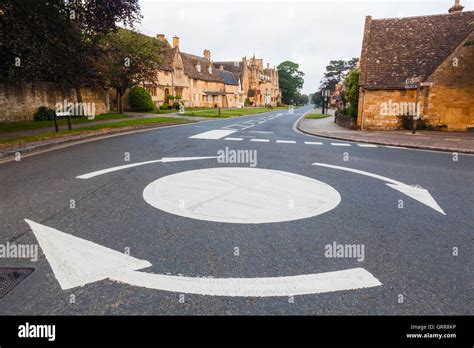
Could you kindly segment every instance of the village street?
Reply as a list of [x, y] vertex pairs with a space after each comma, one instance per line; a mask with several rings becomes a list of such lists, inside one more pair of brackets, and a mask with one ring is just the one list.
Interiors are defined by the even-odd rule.
[[38, 246], [37, 262], [22, 258], [0, 258], [0, 267], [35, 269], [0, 300], [0, 312], [5, 315], [148, 314], [160, 315], [199, 314], [309, 314], [313, 315], [350, 314], [472, 315], [472, 307], [468, 306], [472, 271], [474, 186], [474, 156], [399, 148], [334, 140], [306, 135], [294, 129], [294, 123], [310, 108], [304, 107], [291, 112], [280, 110], [255, 115], [138, 132], [84, 143], [1, 164], [0, 244]]

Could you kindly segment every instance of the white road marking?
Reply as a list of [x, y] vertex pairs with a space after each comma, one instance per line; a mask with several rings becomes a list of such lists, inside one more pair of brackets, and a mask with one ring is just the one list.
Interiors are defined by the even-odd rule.
[[372, 144], [356, 144], [360, 147], [367, 148], [376, 148], [379, 146]]
[[312, 142], [306, 141], [305, 144], [308, 145], [323, 145], [323, 143], [321, 142]]
[[42, 249], [62, 290], [66, 290], [102, 280], [108, 279], [127, 284], [156, 290], [214, 296], [245, 297], [264, 297], [291, 296], [321, 293], [367, 288], [381, 286], [381, 282], [369, 272], [362, 268], [356, 268], [332, 272], [282, 277], [244, 278], [214, 278], [188, 277], [148, 273], [137, 271], [152, 266], [148, 261], [137, 259], [123, 253], [65, 233], [53, 228], [25, 219], [30, 226]]
[[228, 137], [223, 140], [234, 141], [241, 141], [244, 139], [242, 138], [234, 138]]
[[340, 203], [341, 198], [338, 192], [326, 183], [310, 178], [292, 173], [273, 170], [254, 168], [232, 168], [223, 167], [194, 170], [178, 173], [160, 178], [149, 184], [143, 191], [143, 196], [146, 202], [155, 208], [177, 215], [200, 220], [229, 223], [251, 224], [290, 221], [317, 216], [333, 209]]
[[345, 143], [331, 143], [332, 146], [351, 146], [351, 144]]
[[260, 124], [266, 123], [266, 121], [259, 121], [261, 122], [257, 122]]
[[249, 141], [258, 142], [268, 142], [271, 140], [267, 139], [252, 139]]
[[276, 140], [276, 143], [289, 144], [296, 144], [296, 141], [290, 140]]
[[313, 165], [330, 168], [342, 170], [359, 174], [371, 177], [387, 182], [386, 185], [420, 202], [446, 216], [446, 214], [436, 201], [431, 195], [428, 190], [408, 185], [403, 183], [383, 176], [360, 170], [344, 167], [320, 163], [313, 163]]
[[225, 137], [236, 132], [235, 130], [217, 129], [198, 134], [195, 135], [188, 138], [195, 139], [211, 139], [215, 140], [216, 139], [220, 139]]
[[275, 132], [269, 131], [249, 131], [249, 133], [253, 133], [268, 134], [272, 134]]
[[88, 179], [104, 174], [117, 171], [124, 169], [140, 166], [148, 164], [163, 162], [163, 163], [168, 162], [175, 162], [186, 161], [206, 159], [213, 159], [218, 157], [216, 156], [210, 156], [206, 157], [185, 157], [167, 158], [163, 158], [159, 160], [154, 160], [123, 165], [104, 169], [81, 175], [76, 177], [78, 179]]

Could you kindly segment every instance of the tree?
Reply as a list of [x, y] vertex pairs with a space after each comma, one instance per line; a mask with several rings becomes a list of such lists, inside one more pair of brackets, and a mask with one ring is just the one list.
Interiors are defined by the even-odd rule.
[[358, 58], [353, 58], [349, 61], [341, 60], [331, 60], [329, 64], [326, 68], [326, 71], [320, 87], [322, 89], [328, 89], [334, 92], [336, 84], [341, 83], [350, 71], [354, 70], [359, 60]]
[[102, 48], [105, 52], [99, 61], [98, 69], [103, 77], [107, 82], [109, 86], [115, 89], [117, 93], [117, 108], [119, 113], [123, 113], [123, 96], [127, 90], [140, 83], [154, 85], [158, 77], [158, 71], [159, 65], [162, 61], [160, 53], [163, 47], [157, 39], [148, 37], [139, 33], [124, 29], [120, 29], [115, 32], [108, 34], [102, 43]]
[[352, 117], [357, 117], [358, 104], [359, 98], [359, 85], [358, 87], [359, 77], [360, 73], [356, 70], [352, 70], [346, 77], [344, 81], [344, 99], [349, 103], [349, 107], [347, 109], [346, 114]]
[[290, 61], [286, 61], [278, 65], [277, 69], [279, 78], [279, 87], [282, 93], [282, 101], [286, 104], [290, 104], [295, 101], [295, 99], [301, 88], [303, 87], [304, 81], [303, 77], [304, 73], [298, 70], [299, 68], [299, 64]]
[[321, 92], [320, 90], [311, 95], [311, 101], [315, 106], [319, 106], [321, 103]]
[[3, 0], [0, 5], [0, 81], [10, 83], [45, 81], [56, 82], [66, 87], [74, 87], [81, 99], [79, 88], [86, 84], [91, 85], [99, 82], [100, 77], [94, 69], [94, 61], [100, 54], [98, 44], [103, 36], [117, 28], [116, 23], [121, 22], [125, 25], [131, 25], [140, 19], [138, 0]]

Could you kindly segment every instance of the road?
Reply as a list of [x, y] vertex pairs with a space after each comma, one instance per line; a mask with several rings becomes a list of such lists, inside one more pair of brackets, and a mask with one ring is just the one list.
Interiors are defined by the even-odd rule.
[[[0, 267], [33, 267], [34, 271], [0, 300], [0, 313], [8, 315], [216, 315], [337, 315], [357, 314], [382, 315], [437, 315], [472, 314], [473, 258], [474, 157], [465, 155], [372, 146], [309, 136], [293, 130], [294, 123], [309, 108], [300, 108], [293, 114], [279, 110], [251, 116], [146, 131], [93, 141], [32, 156], [0, 165], [0, 244], [41, 245], [37, 262], [22, 258], [0, 258]], [[221, 152], [232, 154], [231, 150], [249, 150], [243, 163], [222, 163]], [[328, 252], [334, 246], [343, 246], [345, 253], [331, 256]], [[350, 254], [345, 246], [353, 246], [358, 253]]]

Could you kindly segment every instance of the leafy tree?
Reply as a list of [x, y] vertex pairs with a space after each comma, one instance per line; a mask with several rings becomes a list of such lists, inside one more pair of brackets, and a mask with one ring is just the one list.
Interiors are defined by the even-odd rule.
[[311, 95], [311, 101], [314, 105], [319, 106], [321, 103], [321, 92], [320, 90]]
[[321, 89], [328, 89], [334, 92], [336, 84], [341, 83], [350, 71], [354, 70], [359, 60], [358, 58], [353, 58], [349, 61], [341, 60], [331, 60], [329, 64], [326, 68], [326, 72], [325, 72], [323, 80], [321, 82]]
[[282, 101], [286, 104], [290, 104], [295, 101], [300, 89], [303, 87], [304, 81], [303, 77], [304, 73], [298, 70], [299, 68], [299, 64], [290, 61], [286, 61], [278, 65], [277, 69], [279, 78], [279, 86], [282, 93]]
[[136, 85], [146, 83], [153, 86], [158, 77], [158, 71], [159, 65], [162, 61], [160, 53], [163, 46], [158, 40], [143, 35], [133, 31], [120, 29], [115, 32], [108, 34], [102, 43], [102, 47], [105, 53], [102, 58], [98, 60], [98, 64], [97, 68], [109, 86], [115, 89], [117, 93], [117, 106], [119, 114], [123, 112], [123, 97], [126, 91]]
[[344, 81], [344, 97], [343, 99], [349, 103], [349, 107], [347, 109], [346, 114], [352, 117], [357, 117], [358, 104], [359, 98], [359, 85], [358, 87], [359, 77], [360, 73], [356, 70], [352, 70], [347, 76]]
[[100, 37], [117, 28], [116, 23], [121, 22], [125, 25], [131, 25], [140, 18], [138, 0], [3, 0], [0, 4], [0, 81], [10, 83], [45, 81], [56, 82], [66, 87], [75, 87], [80, 100], [80, 87], [86, 84], [90, 85], [99, 83], [101, 76], [95, 71], [93, 61], [99, 56], [100, 52], [98, 45]]

